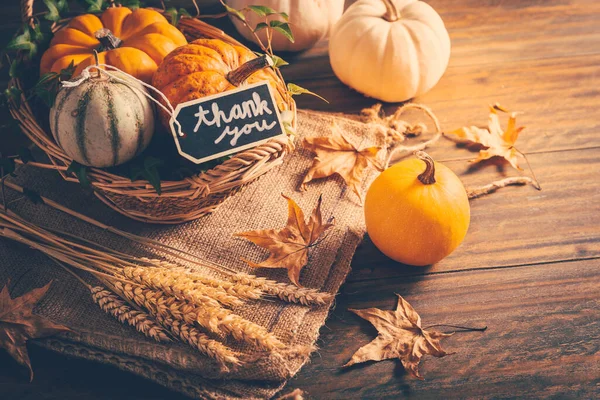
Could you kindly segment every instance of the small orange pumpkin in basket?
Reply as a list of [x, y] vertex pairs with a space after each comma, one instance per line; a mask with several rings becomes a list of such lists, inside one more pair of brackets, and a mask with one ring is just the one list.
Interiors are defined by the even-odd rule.
[[[184, 46], [178, 48], [166, 56], [153, 77], [152, 85], [162, 91], [174, 108], [181, 103], [233, 89], [245, 82], [252, 83], [267, 81], [272, 88], [278, 106], [281, 111], [289, 108], [277, 89], [281, 83], [273, 70], [269, 67], [269, 60], [265, 57], [258, 57], [249, 49], [222, 41], [218, 39], [198, 39]], [[161, 120], [166, 126], [168, 122], [167, 113], [161, 112]]]
[[166, 18], [158, 12], [150, 9], [139, 8], [133, 11], [125, 7], [112, 7], [103, 12], [100, 18], [92, 14], [86, 14], [75, 17], [62, 29], [56, 32], [48, 50], [42, 56], [40, 70], [42, 75], [50, 71], [59, 72], [73, 62], [77, 67], [73, 76], [79, 75], [84, 68], [95, 63], [94, 50], [99, 51], [98, 58], [99, 63], [112, 65], [149, 84], [153, 75], [166, 55], [176, 48], [185, 45], [187, 41], [182, 33], [168, 22]]

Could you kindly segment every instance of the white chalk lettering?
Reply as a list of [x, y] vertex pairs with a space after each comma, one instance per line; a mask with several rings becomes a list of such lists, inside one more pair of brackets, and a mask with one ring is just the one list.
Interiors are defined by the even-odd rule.
[[277, 121], [273, 121], [271, 124], [267, 124], [265, 120], [263, 120], [259, 123], [258, 121], [248, 124], [245, 124], [242, 128], [237, 127], [231, 128], [230, 126], [226, 126], [221, 135], [216, 139], [214, 143], [217, 144], [221, 142], [226, 136], [233, 136], [230, 142], [231, 147], [236, 146], [238, 139], [244, 134], [250, 134], [254, 128], [258, 131], [262, 131], [272, 129], [277, 123]]
[[[274, 112], [269, 108], [267, 101], [262, 99], [257, 92], [252, 92], [252, 99], [232, 106], [228, 113], [220, 109], [217, 102], [213, 102], [209, 110], [204, 109], [201, 104], [198, 108], [198, 112], [193, 115], [198, 118], [194, 131], [196, 134], [202, 125], [221, 127], [223, 122], [225, 125], [225, 129], [221, 135], [215, 142], [215, 144], [219, 143], [226, 135], [234, 135], [234, 139], [230, 142], [233, 147], [241, 134], [249, 134], [254, 128], [260, 131], [272, 128], [276, 123], [268, 124], [263, 120], [261, 125], [257, 122], [251, 124], [247, 124], [240, 129], [236, 127], [232, 129], [228, 124], [240, 120], [256, 117], [266, 114], [270, 115]], [[212, 114], [212, 119], [209, 115]]]

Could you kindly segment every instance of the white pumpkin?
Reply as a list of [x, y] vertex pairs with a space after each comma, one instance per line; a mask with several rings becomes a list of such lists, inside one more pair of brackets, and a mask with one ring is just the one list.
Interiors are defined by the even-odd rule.
[[[344, 0], [228, 0], [227, 4], [236, 9], [242, 9], [250, 5], [259, 5], [269, 7], [279, 12], [286, 12], [289, 16], [289, 21], [295, 41], [292, 43], [280, 33], [274, 32], [272, 40], [272, 48], [276, 51], [299, 51], [307, 49], [313, 46], [320, 40], [328, 36], [331, 28], [341, 17], [344, 7]], [[256, 42], [255, 38], [240, 21], [232, 17], [233, 22], [237, 29], [246, 39]], [[251, 12], [245, 14], [250, 27], [254, 28], [258, 23], [263, 22], [265, 17], [261, 17]], [[266, 32], [262, 30], [257, 34], [266, 45]]]
[[96, 167], [109, 167], [125, 163], [142, 152], [148, 146], [154, 131], [154, 108], [152, 103], [145, 95], [145, 88], [125, 75], [111, 72], [121, 79], [127, 80], [127, 84], [115, 81], [103, 74], [99, 78], [96, 72], [92, 72], [90, 78], [82, 82], [79, 86], [62, 88], [58, 93], [53, 107], [50, 111], [50, 125], [55, 141], [69, 157], [81, 164]]
[[334, 72], [343, 83], [368, 96], [387, 102], [401, 102], [423, 94], [435, 86], [447, 68], [450, 55], [450, 38], [441, 18], [433, 8], [424, 2], [413, 0], [359, 0], [350, 6], [332, 30], [329, 43], [330, 62]]

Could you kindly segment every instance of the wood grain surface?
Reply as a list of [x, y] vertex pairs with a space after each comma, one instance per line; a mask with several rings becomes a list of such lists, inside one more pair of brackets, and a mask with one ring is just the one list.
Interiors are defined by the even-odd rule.
[[[522, 112], [517, 121], [526, 127], [516, 144], [526, 155], [542, 186], [542, 192], [528, 186], [502, 189], [493, 195], [472, 201], [471, 227], [464, 243], [449, 257], [428, 269], [403, 266], [385, 258], [366, 237], [353, 259], [353, 270], [337, 299], [336, 306], [320, 335], [320, 350], [287, 387], [303, 389], [312, 399], [397, 398], [600, 398], [600, 3], [596, 0], [428, 0], [445, 21], [452, 40], [452, 55], [447, 72], [434, 89], [415, 101], [431, 106], [447, 132], [465, 125], [486, 125], [488, 104], [497, 102], [512, 110]], [[180, 397], [138, 377], [87, 361], [76, 360], [31, 346], [30, 351], [37, 378], [31, 385], [5, 354], [0, 354], [0, 399], [176, 399]], [[421, 366], [425, 381], [411, 379], [396, 360], [358, 365], [346, 370], [341, 367], [356, 350], [377, 335], [369, 323], [348, 312], [346, 308], [394, 308], [396, 293], [403, 295], [417, 309], [426, 325], [440, 323], [488, 325], [487, 332], [458, 333], [443, 342], [446, 349], [457, 353], [441, 359], [426, 356]], [[376, 103], [340, 83], [331, 70], [327, 54], [328, 44], [325, 40], [305, 53], [281, 55], [292, 64], [283, 70], [286, 78], [328, 98], [329, 104], [307, 95], [297, 99], [300, 108], [337, 112], [355, 113]], [[430, 154], [453, 169], [468, 186], [482, 185], [505, 176], [519, 175], [517, 171], [489, 166], [472, 171], [468, 161], [477, 155], [444, 139], [430, 149]], [[17, 2], [0, 4], [2, 12], [1, 40], [5, 43], [19, 25]], [[8, 153], [23, 142], [17, 135], [4, 132], [0, 150]], [[399, 104], [385, 104], [385, 109], [391, 113]], [[409, 118], [422, 120], [422, 116], [411, 114]]]

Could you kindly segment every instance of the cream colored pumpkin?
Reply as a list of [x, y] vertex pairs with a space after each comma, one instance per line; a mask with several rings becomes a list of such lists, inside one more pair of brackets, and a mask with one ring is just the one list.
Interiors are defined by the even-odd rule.
[[[293, 44], [280, 33], [273, 33], [272, 46], [274, 51], [299, 51], [307, 49], [313, 46], [320, 40], [328, 36], [331, 28], [341, 17], [344, 7], [344, 0], [228, 0], [226, 4], [237, 9], [242, 9], [250, 5], [259, 5], [269, 7], [279, 12], [286, 12], [289, 16], [289, 21], [295, 40]], [[254, 36], [249, 31], [238, 19], [232, 18], [237, 30], [248, 40], [256, 41]], [[249, 11], [246, 15], [250, 27], [254, 28], [257, 24], [264, 21], [264, 18]], [[265, 30], [258, 32], [259, 37], [266, 44]]]
[[341, 81], [363, 94], [387, 102], [396, 102], [405, 101], [429, 91], [440, 79], [447, 67], [450, 54], [450, 41], [448, 33], [441, 18], [433, 8], [424, 2], [413, 0], [359, 0], [350, 6], [332, 30], [329, 44], [330, 62], [335, 73]]
[[153, 104], [144, 93], [147, 93], [142, 85], [133, 81], [125, 74], [110, 72], [122, 80], [127, 80], [127, 84], [117, 82], [103, 74], [98, 77], [96, 72], [92, 72], [91, 77], [75, 87], [62, 88], [58, 93], [54, 105], [50, 111], [50, 127], [56, 142], [68, 156], [81, 164], [96, 167], [108, 167], [118, 165], [128, 161], [142, 152], [148, 146], [154, 131], [154, 109]]

